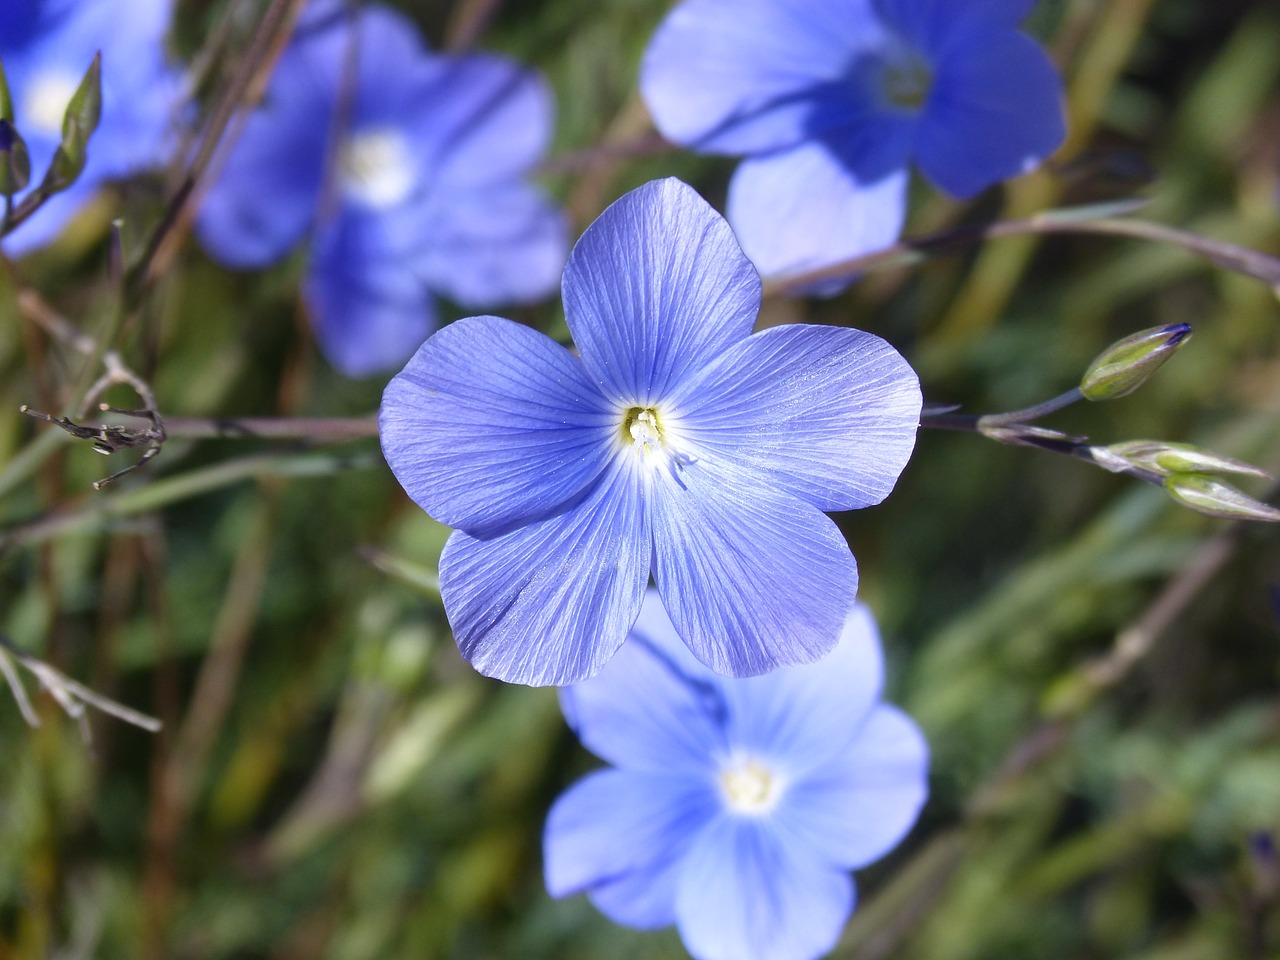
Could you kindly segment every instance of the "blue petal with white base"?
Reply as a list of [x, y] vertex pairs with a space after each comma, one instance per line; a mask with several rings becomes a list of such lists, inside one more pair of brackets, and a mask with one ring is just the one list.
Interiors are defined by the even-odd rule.
[[752, 335], [761, 283], [722, 219], [686, 185], [671, 179], [648, 184], [619, 199], [586, 230], [570, 257], [563, 280], [567, 323], [580, 349], [580, 360], [539, 333], [496, 318], [470, 318], [434, 335], [387, 388], [380, 413], [386, 459], [405, 490], [435, 518], [458, 528], [441, 559], [442, 595], [459, 648], [478, 670], [511, 682], [566, 684], [594, 675], [618, 646], [638, 614], [639, 594], [653, 573], [677, 629], [694, 656], [725, 675], [750, 676], [819, 658], [836, 644], [858, 581], [855, 561], [838, 529], [821, 511], [863, 506], [884, 498], [913, 448], [921, 403], [915, 373], [887, 343], [870, 334], [802, 326]]
[[[1017, 27], [1031, 6], [1028, 0], [753, 0], [687, 0], [675, 7], [654, 35], [643, 61], [640, 89], [657, 126], [670, 140], [693, 149], [742, 155], [745, 160], [730, 183], [729, 218], [748, 255], [764, 275], [805, 272], [880, 249], [896, 240], [905, 220], [907, 176], [913, 162], [939, 189], [963, 198], [1035, 167], [1057, 148], [1065, 134], [1061, 84], [1047, 55]], [[844, 284], [832, 282], [816, 290], [830, 293]]]
[[435, 325], [435, 296], [442, 293], [472, 308], [538, 300], [553, 292], [568, 247], [566, 219], [526, 179], [545, 151], [551, 134], [552, 102], [545, 83], [535, 74], [491, 55], [446, 56], [428, 53], [410, 19], [376, 3], [354, 7], [330, 2], [312, 5], [283, 56], [259, 110], [251, 115], [202, 207], [196, 230], [212, 256], [233, 267], [263, 266], [302, 243], [310, 247], [306, 293], [321, 349], [337, 369], [350, 376], [369, 376], [403, 365]]
[[927, 746], [910, 718], [879, 701], [883, 665], [875, 623], [866, 609], [855, 606], [846, 618], [837, 650], [823, 662], [785, 669], [749, 681], [730, 681], [701, 666], [684, 651], [655, 591], [649, 591], [630, 642], [597, 676], [561, 691], [565, 715], [585, 745], [614, 765], [571, 786], [552, 806], [543, 835], [547, 890], [558, 898], [583, 893], [614, 922], [645, 929], [674, 923], [695, 960], [813, 960], [834, 946], [856, 900], [849, 870], [884, 856], [906, 836], [926, 798]]

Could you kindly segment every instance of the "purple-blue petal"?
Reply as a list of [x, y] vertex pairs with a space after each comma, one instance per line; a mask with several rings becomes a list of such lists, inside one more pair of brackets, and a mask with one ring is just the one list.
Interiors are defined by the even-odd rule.
[[1027, 15], [1036, 0], [984, 0], [974, 3], [957, 3], [953, 0], [872, 0], [877, 12], [891, 29], [928, 55], [935, 55], [942, 49], [957, 29], [972, 26], [992, 28], [1005, 28], [1017, 26]]
[[877, 45], [883, 31], [867, 0], [827, 0], [783, 3], [767, 0], [685, 0], [668, 15], [649, 44], [640, 72], [640, 90], [658, 128], [669, 140], [701, 150], [730, 153], [753, 153], [792, 146], [812, 135], [815, 112], [822, 100], [833, 96], [857, 51]]
[[[877, 250], [897, 241], [905, 218], [908, 177], [906, 141], [902, 141], [901, 162], [897, 167], [876, 161], [870, 180], [862, 176], [823, 142], [811, 141], [791, 149], [745, 159], [735, 172], [729, 187], [727, 214], [746, 254], [763, 276], [773, 276], [804, 272]], [[891, 133], [897, 128], [878, 125]]]
[[735, 750], [773, 759], [793, 778], [820, 776], [827, 766], [848, 753], [877, 704], [883, 680], [883, 662], [878, 630], [867, 608], [856, 603], [846, 618], [837, 648], [815, 663], [782, 668], [767, 675], [724, 684], [728, 734]]
[[921, 392], [917, 375], [891, 345], [873, 334], [847, 328], [791, 324], [767, 329], [735, 345], [698, 377], [682, 385], [671, 401], [684, 411], [682, 430], [697, 447], [736, 465], [750, 467], [778, 488], [827, 511], [853, 509], [880, 502], [892, 489], [913, 450], [921, 409]]
[[709, 455], [670, 474], [661, 471], [651, 476], [654, 576], [672, 622], [697, 658], [718, 673], [738, 677], [757, 676], [785, 665], [812, 662], [830, 651], [838, 641], [857, 589], [857, 565], [835, 523], [811, 505], [760, 483], [756, 474]]
[[1058, 148], [1066, 133], [1061, 81], [1053, 64], [1041, 47], [1021, 32], [1007, 29], [971, 29], [953, 38], [937, 65], [933, 88], [916, 132], [916, 161], [923, 174], [940, 189], [956, 197], [966, 198], [1001, 180], [1030, 171]]
[[240, 268], [260, 267], [280, 258], [300, 242], [315, 218], [324, 187], [327, 153], [332, 135], [333, 88], [327, 74], [338, 69], [346, 45], [335, 31], [329, 30], [295, 41], [283, 52], [262, 105], [248, 116], [203, 200], [196, 223], [196, 234], [210, 254], [225, 265]]
[[394, 259], [395, 245], [383, 219], [349, 211], [321, 229], [315, 240], [303, 291], [321, 349], [337, 370], [350, 377], [363, 377], [394, 369], [410, 357], [435, 326], [435, 309], [426, 284]]
[[650, 589], [628, 640], [597, 676], [561, 690], [561, 706], [567, 720], [587, 749], [620, 768], [655, 772], [681, 772], [696, 777], [710, 777], [714, 758], [726, 749], [725, 731], [720, 720], [722, 698], [716, 678], [694, 658], [672, 626], [656, 590]]
[[760, 280], [725, 221], [690, 187], [674, 178], [649, 183], [626, 194], [610, 206], [586, 230], [569, 256], [562, 283], [566, 320], [589, 373], [610, 396], [622, 403], [646, 405], [661, 397], [677, 382], [750, 333], [760, 307]]
[[477, 536], [487, 536], [550, 514], [583, 492], [604, 471], [617, 419], [585, 373], [580, 360], [541, 333], [495, 316], [457, 320], [428, 339], [386, 389], [378, 418], [384, 455], [405, 491], [433, 518]]
[[565, 685], [594, 676], [618, 649], [638, 614], [648, 577], [651, 546], [648, 515], [639, 477], [628, 464], [609, 468], [581, 500], [560, 513], [485, 541], [456, 530], [447, 543], [440, 559], [441, 590], [446, 613], [463, 656], [481, 673], [509, 682], [536, 685]]
[[676, 921], [676, 889], [682, 857], [691, 842], [715, 815], [717, 802], [712, 784], [680, 775], [608, 770], [589, 775], [565, 792], [550, 809], [544, 833], [544, 868], [547, 887], [552, 896], [563, 897], [585, 892], [602, 912], [618, 923], [646, 929], [670, 925]]
[[913, 826], [927, 797], [928, 747], [915, 723], [897, 708], [883, 705], [875, 707], [862, 723], [853, 741], [790, 785], [774, 815], [777, 829], [794, 841], [794, 848], [821, 852], [833, 866], [854, 870], [878, 860], [899, 844]]
[[548, 149], [553, 127], [554, 102], [546, 81], [538, 74], [497, 56], [474, 54], [463, 57], [439, 58], [442, 67], [430, 86], [419, 93], [420, 104], [414, 115], [413, 128], [420, 145], [426, 148], [424, 161], [432, 168], [434, 177], [454, 188], [477, 188], [526, 175]]
[[499, 303], [524, 303], [544, 298], [555, 291], [563, 269], [569, 244], [567, 219], [537, 188], [515, 181], [472, 188], [443, 182], [420, 214], [422, 222], [430, 228], [412, 259], [415, 268], [434, 289], [463, 305], [476, 308]]
[[814, 960], [834, 947], [854, 905], [853, 880], [814, 851], [787, 843], [785, 835], [772, 829], [766, 820], [722, 817], [702, 832], [689, 850], [681, 869], [676, 903], [677, 925], [686, 947], [696, 960]]

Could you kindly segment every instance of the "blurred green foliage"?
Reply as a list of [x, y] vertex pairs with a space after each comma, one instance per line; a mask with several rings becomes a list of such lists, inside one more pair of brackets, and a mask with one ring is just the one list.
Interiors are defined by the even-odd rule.
[[[107, 268], [106, 222], [123, 211], [126, 250], [137, 252], [174, 180], [157, 177], [106, 194], [58, 243], [3, 272], [0, 288], [0, 631], [19, 647], [100, 692], [164, 721], [157, 736], [95, 714], [91, 747], [49, 696], [37, 697], [38, 729], [0, 699], [0, 958], [659, 958], [684, 956], [676, 935], [616, 929], [581, 899], [553, 903], [540, 884], [540, 827], [550, 800], [593, 763], [565, 731], [552, 691], [505, 686], [477, 676], [458, 657], [430, 583], [445, 531], [403, 498], [369, 438], [316, 450], [272, 441], [172, 439], [146, 468], [95, 494], [106, 460], [17, 412], [20, 404], [60, 411], [84, 361], [32, 321], [23, 293], [32, 290], [84, 333], [108, 329], [118, 301]], [[915, 714], [934, 748], [933, 799], [906, 846], [859, 877], [862, 902], [836, 956], [917, 960], [1211, 960], [1280, 956], [1280, 863], [1272, 844], [1280, 832], [1280, 542], [1273, 528], [1239, 528], [1179, 510], [1159, 490], [1045, 453], [1002, 447], [976, 436], [926, 431], [899, 487], [885, 505], [839, 518], [861, 563], [863, 596], [880, 616], [890, 658], [890, 697]], [[1280, 315], [1274, 291], [1167, 247], [1116, 237], [1006, 239], [907, 269], [875, 273], [832, 301], [770, 300], [763, 319], [853, 324], [885, 335], [919, 367], [928, 399], [980, 413], [1016, 409], [1065, 391], [1107, 343], [1147, 326], [1191, 322], [1196, 339], [1131, 398], [1067, 409], [1046, 424], [1099, 441], [1174, 439], [1280, 470]], [[1052, 166], [964, 207], [917, 189], [911, 233], [1126, 195], [1150, 198], [1143, 216], [1272, 253], [1280, 252], [1280, 8], [1261, 0], [1041, 0], [1032, 21], [1068, 77], [1073, 139]], [[173, 417], [362, 416], [376, 409], [381, 383], [344, 381], [317, 359], [297, 299], [297, 261], [256, 274], [228, 274], [187, 242], [115, 342]], [[582, 226], [622, 191], [657, 175], [679, 174], [719, 203], [731, 162], [651, 150], [634, 71], [666, 0], [404, 0], [437, 47], [478, 14], [493, 17], [478, 42], [542, 67], [559, 95], [558, 157], [544, 179]], [[181, 0], [174, 46], [188, 59], [222, 26], [247, 41], [266, 4], [237, 0]], [[201, 88], [208, 103], [226, 88], [237, 43]], [[552, 332], [564, 330], [558, 304], [518, 314]]]

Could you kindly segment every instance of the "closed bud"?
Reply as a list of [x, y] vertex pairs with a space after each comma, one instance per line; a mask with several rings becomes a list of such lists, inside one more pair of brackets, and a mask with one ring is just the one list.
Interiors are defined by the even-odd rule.
[[82, 146], [78, 151], [74, 146], [69, 150], [65, 142], [56, 148], [40, 188], [46, 196], [62, 191], [73, 184], [83, 170], [88, 156]]
[[25, 188], [29, 181], [30, 171], [30, 162], [27, 146], [17, 130], [8, 119], [0, 118], [0, 195], [10, 197]]
[[[1094, 450], [1094, 459], [1108, 469], [1119, 472], [1126, 466], [1133, 466], [1164, 476], [1177, 473], [1248, 476], [1270, 478], [1266, 471], [1245, 462], [1199, 449], [1189, 444], [1142, 440], [1116, 444], [1101, 449], [1105, 451], [1102, 460]], [[1119, 467], [1110, 466], [1112, 462], [1121, 463]]]
[[1088, 368], [1080, 383], [1080, 390], [1084, 397], [1093, 401], [1114, 399], [1128, 395], [1141, 387], [1190, 336], [1192, 330], [1188, 324], [1176, 324], [1148, 329], [1120, 340], [1101, 353]]
[[100, 122], [102, 97], [101, 88], [101, 52], [95, 55], [80, 84], [68, 103], [63, 119], [62, 144], [70, 153], [83, 152], [89, 138]]
[[13, 103], [12, 98], [4, 71], [2, 62], [0, 64], [0, 118], [11, 122], [14, 120]]
[[66, 189], [79, 178], [86, 164], [89, 138], [98, 125], [101, 113], [101, 80], [100, 73], [101, 53], [95, 56], [76, 91], [69, 102], [63, 117], [62, 136], [39, 189], [47, 196]]
[[1164, 487], [1175, 501], [1200, 513], [1223, 519], [1271, 522], [1280, 522], [1280, 510], [1245, 494], [1229, 484], [1210, 476], [1193, 473], [1173, 473], [1164, 480]]

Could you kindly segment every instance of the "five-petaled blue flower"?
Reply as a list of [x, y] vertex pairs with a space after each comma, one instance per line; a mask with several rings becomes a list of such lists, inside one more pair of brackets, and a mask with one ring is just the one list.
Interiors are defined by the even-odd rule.
[[747, 156], [730, 181], [727, 215], [748, 255], [765, 275], [815, 268], [889, 245], [903, 228], [910, 161], [941, 190], [962, 199], [1035, 166], [1061, 143], [1065, 130], [1060, 81], [1044, 50], [1016, 28], [1035, 0], [685, 0], [672, 11], [650, 42], [641, 70], [640, 89], [661, 132], [673, 141], [699, 150]]
[[564, 714], [587, 748], [616, 767], [586, 776], [556, 801], [546, 823], [544, 847], [546, 886], [557, 897], [585, 892], [601, 911], [618, 923], [646, 929], [676, 924], [688, 950], [699, 960], [808, 960], [832, 949], [855, 903], [850, 871], [877, 860], [898, 844], [911, 827], [927, 795], [927, 747], [915, 724], [899, 710], [878, 702], [883, 670], [876, 626], [860, 604], [849, 615], [837, 650], [821, 663], [791, 667], [757, 679], [727, 680], [707, 671], [684, 650], [655, 595], [650, 594], [629, 643], [598, 677], [560, 691]]
[[881, 338], [854, 329], [796, 324], [752, 332], [761, 299], [761, 282], [724, 221], [689, 186], [672, 179], [650, 183], [616, 200], [584, 233], [569, 257], [562, 283], [566, 319], [581, 357], [525, 326], [490, 316], [459, 320], [432, 336], [384, 392], [379, 420], [384, 455], [402, 486], [432, 517], [455, 528], [439, 562], [444, 607], [464, 656], [482, 672], [511, 682], [568, 684], [595, 674], [621, 645], [638, 614], [651, 572], [677, 630], [699, 660], [725, 675], [749, 676], [821, 657], [835, 645], [858, 583], [855, 561], [836, 525], [821, 512], [876, 504], [890, 492], [913, 449], [922, 404], [918, 379], [904, 359]]
[[13, 100], [15, 125], [26, 142], [30, 155], [32, 187], [40, 182], [61, 139], [63, 114], [97, 51], [102, 53], [102, 108], [100, 125], [88, 143], [86, 167], [75, 184], [52, 198], [2, 242], [7, 253], [20, 254], [51, 242], [70, 218], [103, 182], [161, 164], [170, 145], [169, 133], [182, 90], [181, 75], [167, 63], [163, 40], [171, 15], [171, 0], [3, 0], [0, 4], [0, 56]]
[[551, 129], [552, 100], [539, 76], [492, 55], [444, 56], [427, 53], [414, 26], [399, 13], [373, 5], [348, 13], [346, 5], [322, 0], [311, 5], [277, 67], [261, 107], [251, 115], [203, 205], [196, 232], [217, 259], [234, 267], [259, 267], [280, 258], [307, 237], [310, 245], [304, 293], [321, 348], [337, 369], [350, 376], [369, 375], [401, 365], [436, 325], [432, 290], [471, 308], [542, 298], [553, 291], [568, 249], [566, 220], [525, 177], [545, 152]]

